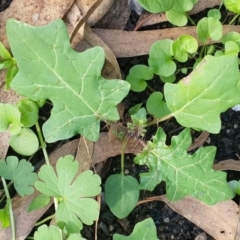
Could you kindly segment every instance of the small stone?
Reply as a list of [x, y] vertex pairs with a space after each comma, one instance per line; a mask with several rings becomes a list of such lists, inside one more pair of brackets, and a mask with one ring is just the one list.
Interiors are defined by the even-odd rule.
[[169, 217], [167, 217], [163, 219], [163, 222], [167, 223], [171, 222], [170, 221]]
[[127, 176], [129, 173], [129, 169], [125, 169], [125, 171], [124, 171]]
[[207, 240], [207, 236], [205, 232], [204, 232], [200, 233], [200, 234], [196, 236], [194, 240]]
[[115, 228], [114, 225], [109, 225], [109, 230], [111, 233], [114, 229]]

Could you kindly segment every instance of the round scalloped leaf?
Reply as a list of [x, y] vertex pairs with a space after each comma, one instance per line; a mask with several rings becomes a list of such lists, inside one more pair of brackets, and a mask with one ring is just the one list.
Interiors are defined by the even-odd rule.
[[172, 49], [173, 40], [167, 39], [165, 40], [160, 40], [154, 43], [151, 47], [149, 53], [148, 65], [152, 68], [154, 73], [160, 76], [170, 77], [176, 70], [176, 64], [172, 59], [173, 54]]
[[239, 14], [240, 12], [240, 0], [224, 0], [224, 4], [227, 9], [232, 12], [235, 13]]
[[191, 11], [193, 7], [196, 2], [195, 0], [175, 0], [173, 7], [168, 11], [166, 11], [166, 15], [169, 22], [177, 26], [184, 26], [187, 24], [188, 20], [186, 16], [186, 12]]
[[164, 116], [165, 116], [170, 113], [169, 109], [168, 109], [166, 104], [163, 100], [163, 94], [160, 92], [153, 92], [149, 97], [146, 103], [146, 106], [148, 113], [152, 114], [155, 118], [160, 118]]
[[[60, 229], [56, 226], [52, 225], [49, 226], [45, 225], [41, 225], [34, 234], [34, 240], [62, 240], [62, 233]], [[82, 238], [80, 234], [72, 234], [65, 240], [87, 240], [84, 238]]]
[[222, 36], [222, 26], [221, 22], [213, 17], [204, 17], [198, 22], [196, 30], [197, 30], [197, 34], [198, 38], [201, 42], [205, 42], [210, 39], [215, 41], [219, 40]]
[[240, 33], [236, 32], [229, 32], [225, 34], [224, 34], [221, 40], [223, 41], [221, 42], [225, 44], [227, 41], [233, 41], [237, 43], [240, 48]]
[[172, 83], [176, 81], [176, 75], [174, 74], [167, 77], [163, 76], [160, 76], [161, 81], [165, 83], [167, 82]]
[[213, 17], [218, 20], [222, 19], [221, 18], [221, 13], [219, 9], [211, 9], [208, 11], [208, 15], [206, 16], [211, 17]]
[[139, 195], [139, 186], [137, 180], [131, 176], [125, 176], [121, 174], [115, 174], [110, 176], [107, 180], [105, 184], [105, 198], [106, 202], [113, 213], [116, 216], [121, 219], [124, 218], [129, 215], [132, 210], [133, 210], [137, 203]]
[[30, 129], [26, 128], [22, 128], [22, 130], [19, 134], [11, 136], [9, 143], [13, 150], [20, 154], [24, 156], [30, 156], [35, 153], [38, 149], [39, 148], [39, 144], [38, 139], [34, 132]]
[[188, 59], [188, 53], [192, 54], [196, 52], [198, 48], [198, 44], [197, 40], [193, 37], [189, 35], [183, 35], [179, 37], [173, 42], [173, 43], [172, 47], [174, 56], [179, 62], [186, 62]]
[[239, 46], [236, 42], [232, 41], [227, 41], [224, 45], [225, 50], [225, 54], [228, 55], [233, 55], [238, 56], [239, 51], [239, 49], [240, 51]]
[[21, 123], [26, 127], [31, 127], [37, 123], [39, 117], [38, 112], [38, 105], [33, 101], [29, 99], [21, 99], [17, 104], [17, 106], [21, 114]]
[[131, 85], [131, 89], [132, 91], [139, 92], [144, 91], [147, 86], [146, 80], [151, 80], [153, 77], [153, 73], [152, 69], [147, 66], [143, 65], [136, 65], [131, 68], [127, 77], [126, 76], [126, 81]]
[[20, 119], [20, 113], [17, 107], [11, 104], [8, 104], [0, 103], [0, 132], [6, 131], [9, 128], [11, 135], [19, 134], [21, 132]]
[[152, 1], [146, 0], [138, 0], [138, 1], [142, 7], [148, 11], [153, 13], [157, 13], [164, 12], [169, 10], [173, 7], [174, 3], [174, 0], [150, 0]]

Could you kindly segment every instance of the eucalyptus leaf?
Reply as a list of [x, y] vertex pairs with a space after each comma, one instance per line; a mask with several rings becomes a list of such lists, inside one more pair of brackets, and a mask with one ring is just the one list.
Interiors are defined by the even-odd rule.
[[221, 126], [220, 113], [221, 113], [232, 107], [240, 102], [240, 78], [238, 66], [238, 59], [236, 56], [228, 55], [217, 57], [209, 56], [204, 57], [202, 61], [197, 66], [190, 75], [181, 80], [176, 84], [166, 83], [164, 87], [164, 94], [167, 105], [171, 113], [182, 126], [189, 127], [199, 130], [199, 129], [207, 131], [211, 133], [219, 133]]
[[108, 80], [102, 77], [101, 73], [105, 60], [104, 50], [100, 47], [95, 47], [84, 52], [80, 53], [74, 51], [70, 46], [68, 34], [65, 23], [59, 19], [43, 26], [32, 26], [12, 19], [8, 19], [7, 24], [7, 34], [10, 46], [14, 56], [18, 64], [19, 71], [11, 84], [12, 89], [18, 93], [34, 101], [44, 99], [48, 99], [53, 103], [53, 107], [50, 118], [43, 124], [43, 132], [47, 142], [54, 142], [61, 139], [69, 138], [77, 134], [81, 134], [90, 140], [95, 141], [99, 138], [100, 120], [111, 121], [115, 121], [119, 120], [119, 115], [116, 106], [128, 93], [130, 86], [126, 81], [120, 80]]

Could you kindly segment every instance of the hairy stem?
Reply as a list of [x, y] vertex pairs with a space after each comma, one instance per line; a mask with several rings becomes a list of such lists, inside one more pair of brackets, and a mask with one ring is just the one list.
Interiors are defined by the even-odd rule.
[[7, 200], [7, 204], [9, 211], [11, 225], [12, 233], [12, 240], [15, 240], [16, 238], [15, 224], [14, 219], [12, 206], [12, 202], [8, 189], [5, 179], [6, 178], [1, 177], [1, 178], [3, 185]]

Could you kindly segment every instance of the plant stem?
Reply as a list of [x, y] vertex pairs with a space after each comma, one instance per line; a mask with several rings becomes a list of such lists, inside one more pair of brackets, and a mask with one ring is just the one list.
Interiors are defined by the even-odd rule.
[[125, 148], [128, 141], [128, 136], [126, 135], [123, 139], [122, 143], [121, 154], [121, 174], [124, 175], [124, 160]]
[[186, 15], [186, 16], [191, 23], [195, 26], [196, 26], [196, 25], [192, 18], [187, 14]]
[[240, 14], [236, 14], [230, 22], [229, 25], [232, 25], [235, 20], [240, 16]]
[[36, 124], [36, 128], [40, 142], [41, 147], [44, 155], [45, 160], [47, 165], [50, 165], [50, 163], [48, 155], [46, 149], [46, 145], [44, 140], [43, 137], [40, 127], [38, 121]]
[[49, 216], [42, 220], [36, 223], [35, 226], [36, 227], [43, 224], [44, 223], [49, 220], [53, 218], [55, 214], [52, 214], [54, 215]]
[[14, 219], [12, 206], [12, 202], [8, 189], [5, 179], [2, 176], [1, 178], [5, 192], [7, 200], [7, 203], [9, 210], [10, 219], [11, 223], [12, 235], [12, 240], [15, 240], [16, 238], [15, 224]]
[[[36, 128], [38, 135], [38, 136], [40, 143], [44, 156], [46, 164], [50, 166], [50, 163], [48, 155], [46, 149], [46, 144], [43, 137], [40, 127], [38, 122], [36, 122]], [[56, 198], [53, 198], [55, 210], [56, 212], [58, 205], [58, 203]]]
[[148, 127], [159, 123], [160, 122], [164, 121], [171, 118], [172, 117], [173, 117], [172, 113], [170, 114], [169, 114], [159, 119], [155, 119], [152, 121], [145, 124], [148, 126]]

